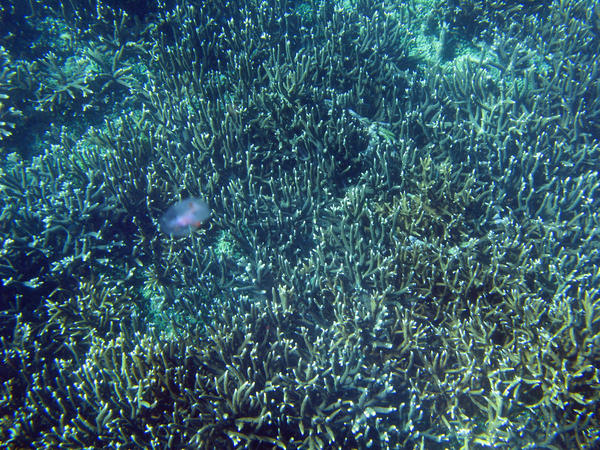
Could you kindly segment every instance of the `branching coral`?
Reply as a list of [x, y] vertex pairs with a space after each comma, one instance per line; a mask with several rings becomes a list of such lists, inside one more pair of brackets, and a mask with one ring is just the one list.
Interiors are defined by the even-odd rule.
[[15, 126], [15, 122], [23, 113], [10, 104], [10, 92], [12, 80], [15, 76], [15, 72], [11, 67], [11, 63], [9, 54], [4, 48], [0, 46], [0, 132], [0, 141], [5, 137], [10, 136]]
[[90, 76], [87, 62], [74, 59], [68, 60], [62, 65], [59, 63], [56, 55], [50, 52], [45, 58], [40, 61], [39, 66], [34, 68], [40, 73], [45, 74], [42, 91], [39, 100], [39, 109], [53, 111], [59, 104], [63, 105], [69, 101], [79, 100], [86, 97], [93, 92], [88, 86]]
[[[415, 13], [406, 6], [310, 2], [297, 9], [291, 2], [206, 2], [162, 11], [139, 54], [149, 71], [144, 85], [122, 64], [127, 47], [118, 37], [87, 52], [100, 68], [104, 90], [124, 85], [141, 110], [110, 118], [76, 141], [68, 136], [30, 163], [13, 155], [0, 174], [3, 294], [11, 305], [1, 321], [3, 359], [7, 375], [2, 379], [0, 407], [7, 418], [0, 427], [1, 438], [11, 445], [231, 448], [366, 448], [591, 447], [600, 432], [595, 419], [600, 392], [597, 361], [600, 342], [599, 205], [598, 81], [581, 68], [596, 69], [595, 55], [585, 50], [598, 39], [582, 2], [556, 1], [548, 12], [509, 25], [487, 15], [498, 27], [488, 38], [489, 50], [439, 67], [413, 66], [410, 33], [398, 19]], [[159, 233], [158, 219], [169, 204], [189, 195], [206, 199], [214, 213], [203, 229], [182, 239]], [[147, 315], [149, 299], [169, 311], [162, 319]], [[237, 251], [223, 251], [223, 235]], [[569, 41], [559, 39], [557, 28], [568, 33]], [[36, 270], [22, 270], [28, 261]]]

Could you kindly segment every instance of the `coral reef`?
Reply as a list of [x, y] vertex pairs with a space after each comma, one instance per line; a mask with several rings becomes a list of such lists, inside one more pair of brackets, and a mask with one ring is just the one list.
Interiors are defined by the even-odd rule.
[[[72, 44], [26, 61], [1, 51], [0, 98], [17, 108], [0, 110], [0, 122], [9, 124], [17, 110], [23, 111], [15, 130], [37, 113], [69, 123], [74, 111], [87, 119], [79, 135], [65, 128], [37, 156], [8, 152], [0, 170], [0, 442], [9, 447], [99, 448], [591, 448], [600, 437], [600, 270], [600, 147], [599, 6], [576, 0], [547, 1], [534, 7], [525, 2], [435, 2], [428, 17], [421, 16], [425, 2], [263, 1], [206, 1], [174, 6], [151, 3], [141, 16], [132, 15], [137, 3], [89, 1], [59, 5], [32, 1], [31, 21], [42, 8], [71, 30]], [[202, 228], [182, 238], [159, 232], [159, 219], [168, 206], [186, 197], [206, 198], [213, 213]], [[470, 33], [472, 53], [422, 56], [418, 51], [424, 28]], [[98, 13], [90, 24], [82, 19], [89, 10]], [[37, 68], [26, 78], [23, 66]]]
[[[1, 38], [3, 67], [0, 84], [0, 99], [10, 102], [0, 110], [4, 138], [2, 150], [6, 153], [15, 152], [27, 158], [45, 152], [42, 143], [60, 143], [65, 132], [75, 139], [85, 132], [85, 127], [100, 122], [106, 117], [134, 109], [140, 103], [133, 98], [133, 88], [143, 83], [146, 69], [140, 57], [146, 51], [144, 38], [150, 31], [122, 9], [113, 9], [100, 2], [78, 2], [32, 1], [14, 5], [1, 13], [9, 25]], [[20, 120], [7, 121], [3, 119], [10, 112], [13, 120], [16, 112]], [[10, 133], [6, 132], [7, 127], [12, 128]]]
[[10, 99], [9, 91], [11, 78], [14, 76], [14, 72], [11, 67], [11, 62], [9, 53], [4, 48], [0, 46], [0, 67], [2, 68], [0, 72], [0, 139], [2, 139], [12, 135], [12, 131], [15, 127], [15, 122], [22, 116], [22, 112], [11, 105], [8, 106]]

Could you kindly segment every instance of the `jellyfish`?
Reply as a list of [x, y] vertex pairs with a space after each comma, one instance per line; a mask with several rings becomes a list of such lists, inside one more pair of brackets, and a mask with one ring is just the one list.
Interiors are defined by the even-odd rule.
[[210, 217], [211, 211], [208, 205], [202, 200], [195, 198], [188, 198], [178, 202], [170, 207], [163, 215], [160, 220], [160, 228], [165, 233], [175, 237], [180, 237], [188, 235], [197, 229]]

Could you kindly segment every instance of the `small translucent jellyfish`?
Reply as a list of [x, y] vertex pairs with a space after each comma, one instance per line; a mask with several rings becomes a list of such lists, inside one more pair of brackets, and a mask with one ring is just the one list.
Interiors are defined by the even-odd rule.
[[211, 211], [208, 205], [202, 200], [195, 198], [187, 198], [171, 206], [160, 219], [160, 227], [163, 232], [175, 237], [180, 237], [188, 235], [197, 229], [205, 221], [210, 217]]

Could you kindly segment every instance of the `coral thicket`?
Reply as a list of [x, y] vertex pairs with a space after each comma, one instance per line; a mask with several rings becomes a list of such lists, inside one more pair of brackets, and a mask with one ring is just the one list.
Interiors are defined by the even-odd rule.
[[[600, 7], [595, 1], [565, 0], [539, 2], [473, 1], [238, 1], [144, 2], [80, 0], [68, 2], [32, 1], [25, 7], [0, 10], [0, 16], [25, 24], [21, 34], [6, 33], [0, 42], [0, 305], [0, 441], [10, 448], [557, 448], [592, 448], [600, 437], [600, 126]], [[181, 238], [161, 233], [158, 220], [170, 205], [190, 196], [207, 202], [213, 213], [201, 229]], [[22, 52], [23, 33], [35, 43]]]

